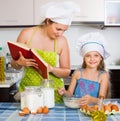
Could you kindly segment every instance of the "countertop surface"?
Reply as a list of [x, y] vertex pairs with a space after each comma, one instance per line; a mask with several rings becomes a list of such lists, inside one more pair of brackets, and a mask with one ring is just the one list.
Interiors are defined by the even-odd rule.
[[[106, 69], [111, 70], [120, 70], [120, 65], [111, 64], [107, 64], [109, 65], [106, 65]], [[80, 67], [79, 65], [73, 65], [72, 64], [71, 69], [76, 69]]]
[[14, 81], [10, 80], [5, 80], [4, 82], [0, 82], [0, 88], [7, 88], [11, 87], [14, 83]]
[[[64, 106], [64, 104], [54, 105], [56, 106], [52, 109], [49, 110], [51, 111], [47, 114], [38, 114], [34, 115], [32, 114], [24, 116], [19, 116], [19, 114], [18, 114], [20, 110], [20, 103], [0, 103], [0, 121], [92, 121], [92, 119], [88, 116], [87, 116], [82, 113], [81, 113], [79, 109], [71, 109]], [[116, 115], [112, 115], [108, 117], [107, 116], [107, 121], [119, 121], [120, 119], [120, 114], [114, 114]]]

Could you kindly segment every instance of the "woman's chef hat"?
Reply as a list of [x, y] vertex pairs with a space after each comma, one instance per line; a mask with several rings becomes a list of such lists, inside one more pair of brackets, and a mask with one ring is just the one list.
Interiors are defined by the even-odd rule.
[[98, 32], [92, 32], [87, 34], [86, 34], [79, 38], [77, 44], [77, 48], [80, 54], [80, 55], [84, 56], [86, 53], [91, 51], [95, 51], [99, 52], [101, 56], [105, 59], [111, 55], [107, 52], [107, 50], [105, 46], [105, 39], [102, 34], [101, 34]]
[[71, 25], [72, 19], [74, 15], [80, 12], [80, 10], [79, 6], [75, 3], [71, 1], [67, 1], [65, 2], [50, 2], [44, 5], [40, 8], [40, 24], [42, 24], [46, 18], [50, 18], [53, 22], [59, 23], [65, 25]]

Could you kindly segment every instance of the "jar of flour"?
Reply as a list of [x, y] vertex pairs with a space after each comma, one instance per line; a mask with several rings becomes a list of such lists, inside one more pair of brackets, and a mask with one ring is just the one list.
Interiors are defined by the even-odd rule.
[[49, 108], [53, 108], [55, 106], [54, 95], [54, 84], [52, 80], [50, 80], [46, 79], [42, 81], [41, 88], [43, 95], [43, 101], [44, 99], [43, 103], [44, 101], [43, 105], [48, 107]]

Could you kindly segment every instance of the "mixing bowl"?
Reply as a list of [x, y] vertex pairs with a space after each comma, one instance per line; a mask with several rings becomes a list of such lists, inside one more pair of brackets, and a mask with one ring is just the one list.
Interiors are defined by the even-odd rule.
[[71, 96], [64, 96], [63, 98], [64, 102], [64, 105], [70, 108], [80, 108], [79, 104], [78, 101], [79, 103], [79, 98], [73, 96], [69, 97]]

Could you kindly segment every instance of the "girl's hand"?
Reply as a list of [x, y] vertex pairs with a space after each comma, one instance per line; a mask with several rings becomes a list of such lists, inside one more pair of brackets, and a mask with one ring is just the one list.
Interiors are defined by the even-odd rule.
[[58, 92], [62, 97], [64, 95], [66, 91], [65, 88], [58, 88]]
[[19, 65], [28, 67], [31, 66], [37, 68], [38, 68], [38, 65], [34, 59], [28, 59], [24, 58], [24, 57], [21, 52], [19, 52], [20, 56], [18, 60], [16, 61], [15, 62]]
[[90, 104], [92, 101], [92, 97], [90, 95], [87, 95], [83, 96], [83, 97], [79, 99], [79, 103], [81, 106]]

